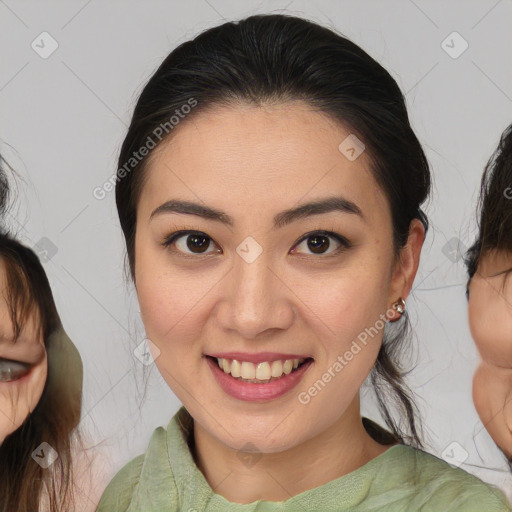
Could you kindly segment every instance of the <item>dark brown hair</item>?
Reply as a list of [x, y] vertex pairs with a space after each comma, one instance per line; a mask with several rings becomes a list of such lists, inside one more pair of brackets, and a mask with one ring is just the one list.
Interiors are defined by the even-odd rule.
[[[144, 182], [147, 163], [154, 149], [144, 159], [134, 158], [142, 147], [147, 147], [150, 139], [157, 146], [170, 138], [175, 130], [204, 111], [217, 105], [233, 106], [240, 102], [256, 105], [303, 100], [317, 110], [347, 127], [364, 143], [373, 163], [372, 173], [388, 198], [393, 222], [393, 242], [396, 256], [407, 241], [411, 221], [417, 217], [428, 230], [428, 221], [419, 206], [427, 199], [430, 189], [430, 170], [425, 154], [410, 125], [403, 95], [395, 81], [386, 70], [357, 45], [333, 31], [301, 18], [285, 15], [256, 15], [236, 22], [229, 22], [205, 31], [193, 39], [180, 45], [168, 55], [144, 87], [136, 104], [129, 128], [120, 151], [116, 176], [116, 202], [120, 221], [126, 242], [129, 267], [134, 279], [135, 238], [137, 205]], [[410, 392], [402, 379], [405, 374], [398, 363], [409, 325], [406, 312], [399, 321], [388, 329], [371, 376], [380, 411], [396, 439], [421, 447], [421, 441], [417, 432], [417, 410]], [[180, 111], [187, 114], [173, 130], [168, 121]], [[398, 420], [392, 416], [387, 405], [391, 400], [398, 408]], [[162, 126], [166, 126], [166, 135], [155, 141], [155, 135], [162, 133]], [[195, 101], [193, 110], [184, 107]]]
[[[4, 263], [6, 274], [6, 290], [5, 297], [9, 310], [16, 341], [24, 325], [35, 315], [46, 348], [48, 361], [48, 375], [41, 398], [34, 410], [17, 430], [6, 437], [0, 447], [0, 511], [34, 512], [38, 510], [43, 497], [49, 504], [49, 511], [71, 510], [73, 501], [71, 488], [72, 476], [71, 441], [72, 435], [80, 419], [82, 380], [82, 367], [80, 357], [75, 348], [66, 346], [66, 352], [57, 335], [62, 328], [46, 273], [34, 252], [7, 234], [0, 233], [0, 260]], [[58, 459], [46, 470], [35, 462], [31, 455], [44, 441], [58, 452]]]
[[9, 195], [9, 189], [7, 177], [3, 168], [4, 166], [2, 165], [4, 161], [3, 157], [0, 154], [0, 217], [5, 213], [8, 201]]
[[14, 178], [19, 178], [14, 170], [0, 153], [0, 228], [4, 222], [4, 216], [8, 212], [11, 200], [16, 191], [16, 186], [13, 191], [13, 185], [16, 185], [16, 181], [13, 181]]
[[487, 163], [482, 176], [477, 208], [478, 222], [478, 233], [475, 241], [466, 254], [465, 261], [469, 277], [465, 294], [469, 297], [469, 282], [478, 269], [478, 265], [481, 259], [492, 250], [500, 250], [512, 252], [512, 123], [503, 132], [497, 147]]

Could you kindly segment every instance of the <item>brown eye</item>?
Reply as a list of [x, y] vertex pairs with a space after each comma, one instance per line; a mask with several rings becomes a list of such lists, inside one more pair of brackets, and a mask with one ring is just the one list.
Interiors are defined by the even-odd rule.
[[[319, 231], [308, 235], [302, 239], [295, 247], [300, 247], [301, 245], [305, 245], [307, 250], [316, 255], [328, 255], [339, 252], [350, 247], [350, 243], [342, 236], [332, 232], [323, 232]], [[295, 249], [293, 252], [297, 252]]]
[[175, 233], [168, 237], [164, 243], [165, 246], [169, 246], [174, 245], [178, 251], [186, 255], [197, 254], [207, 254], [207, 250], [213, 242], [209, 236], [200, 232], [181, 231]]
[[186, 246], [190, 251], [194, 252], [203, 253], [207, 250], [210, 244], [209, 238], [203, 235], [191, 234], [186, 237]]
[[307, 246], [313, 253], [322, 254], [328, 250], [331, 244], [328, 237], [323, 235], [319, 236], [316, 235], [308, 238]]

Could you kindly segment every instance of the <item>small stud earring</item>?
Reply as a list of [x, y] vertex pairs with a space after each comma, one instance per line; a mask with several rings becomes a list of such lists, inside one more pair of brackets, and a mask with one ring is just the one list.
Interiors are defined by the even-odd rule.
[[401, 296], [394, 304], [393, 302], [392, 308], [396, 310], [399, 315], [397, 318], [392, 319], [388, 320], [391, 322], [395, 322], [400, 319], [405, 310], [405, 301]]
[[405, 301], [401, 296], [398, 301], [393, 304], [393, 306], [397, 311], [398, 313], [403, 314], [405, 310], [405, 305], [406, 305]]

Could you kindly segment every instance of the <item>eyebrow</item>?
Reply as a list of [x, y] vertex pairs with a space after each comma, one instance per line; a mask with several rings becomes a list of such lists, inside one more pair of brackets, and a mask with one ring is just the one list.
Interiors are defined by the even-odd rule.
[[[320, 214], [329, 213], [334, 211], [356, 215], [365, 221], [364, 216], [360, 208], [353, 202], [343, 197], [342, 196], [325, 198], [306, 203], [294, 208], [283, 211], [275, 215], [273, 220], [274, 224], [274, 229], [283, 227], [297, 220]], [[150, 216], [150, 220], [155, 216], [168, 213], [174, 213], [194, 215], [201, 217], [208, 220], [213, 220], [232, 227], [235, 224], [233, 218], [224, 212], [213, 208], [192, 202], [177, 200], [169, 200], [155, 209]]]

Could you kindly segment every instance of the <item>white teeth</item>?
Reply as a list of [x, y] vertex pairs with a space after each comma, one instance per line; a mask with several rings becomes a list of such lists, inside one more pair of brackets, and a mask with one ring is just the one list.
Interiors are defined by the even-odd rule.
[[257, 364], [245, 361], [231, 360], [223, 358], [217, 358], [218, 366], [226, 373], [230, 373], [233, 377], [248, 380], [268, 381], [272, 378], [280, 378], [283, 374], [288, 375], [302, 363], [306, 359], [290, 359], [282, 361], [278, 360], [270, 362], [261, 362]]
[[286, 360], [284, 364], [283, 365], [283, 372], [286, 374], [292, 373], [291, 372], [293, 368], [293, 360]]
[[[231, 364], [231, 375], [234, 377], [241, 377], [241, 365], [239, 361], [235, 360], [233, 360]], [[222, 361], [226, 361], [226, 362], [229, 368], [229, 361], [225, 359]]]
[[279, 360], [272, 362], [272, 367], [271, 376], [274, 377], [280, 377], [283, 373], [283, 369], [282, 362]]
[[255, 379], [256, 371], [255, 365], [253, 363], [247, 362], [242, 362], [241, 365], [241, 377], [244, 379]]
[[266, 380], [271, 378], [270, 364], [267, 362], [262, 362], [257, 365], [256, 370], [255, 378], [259, 380]]

